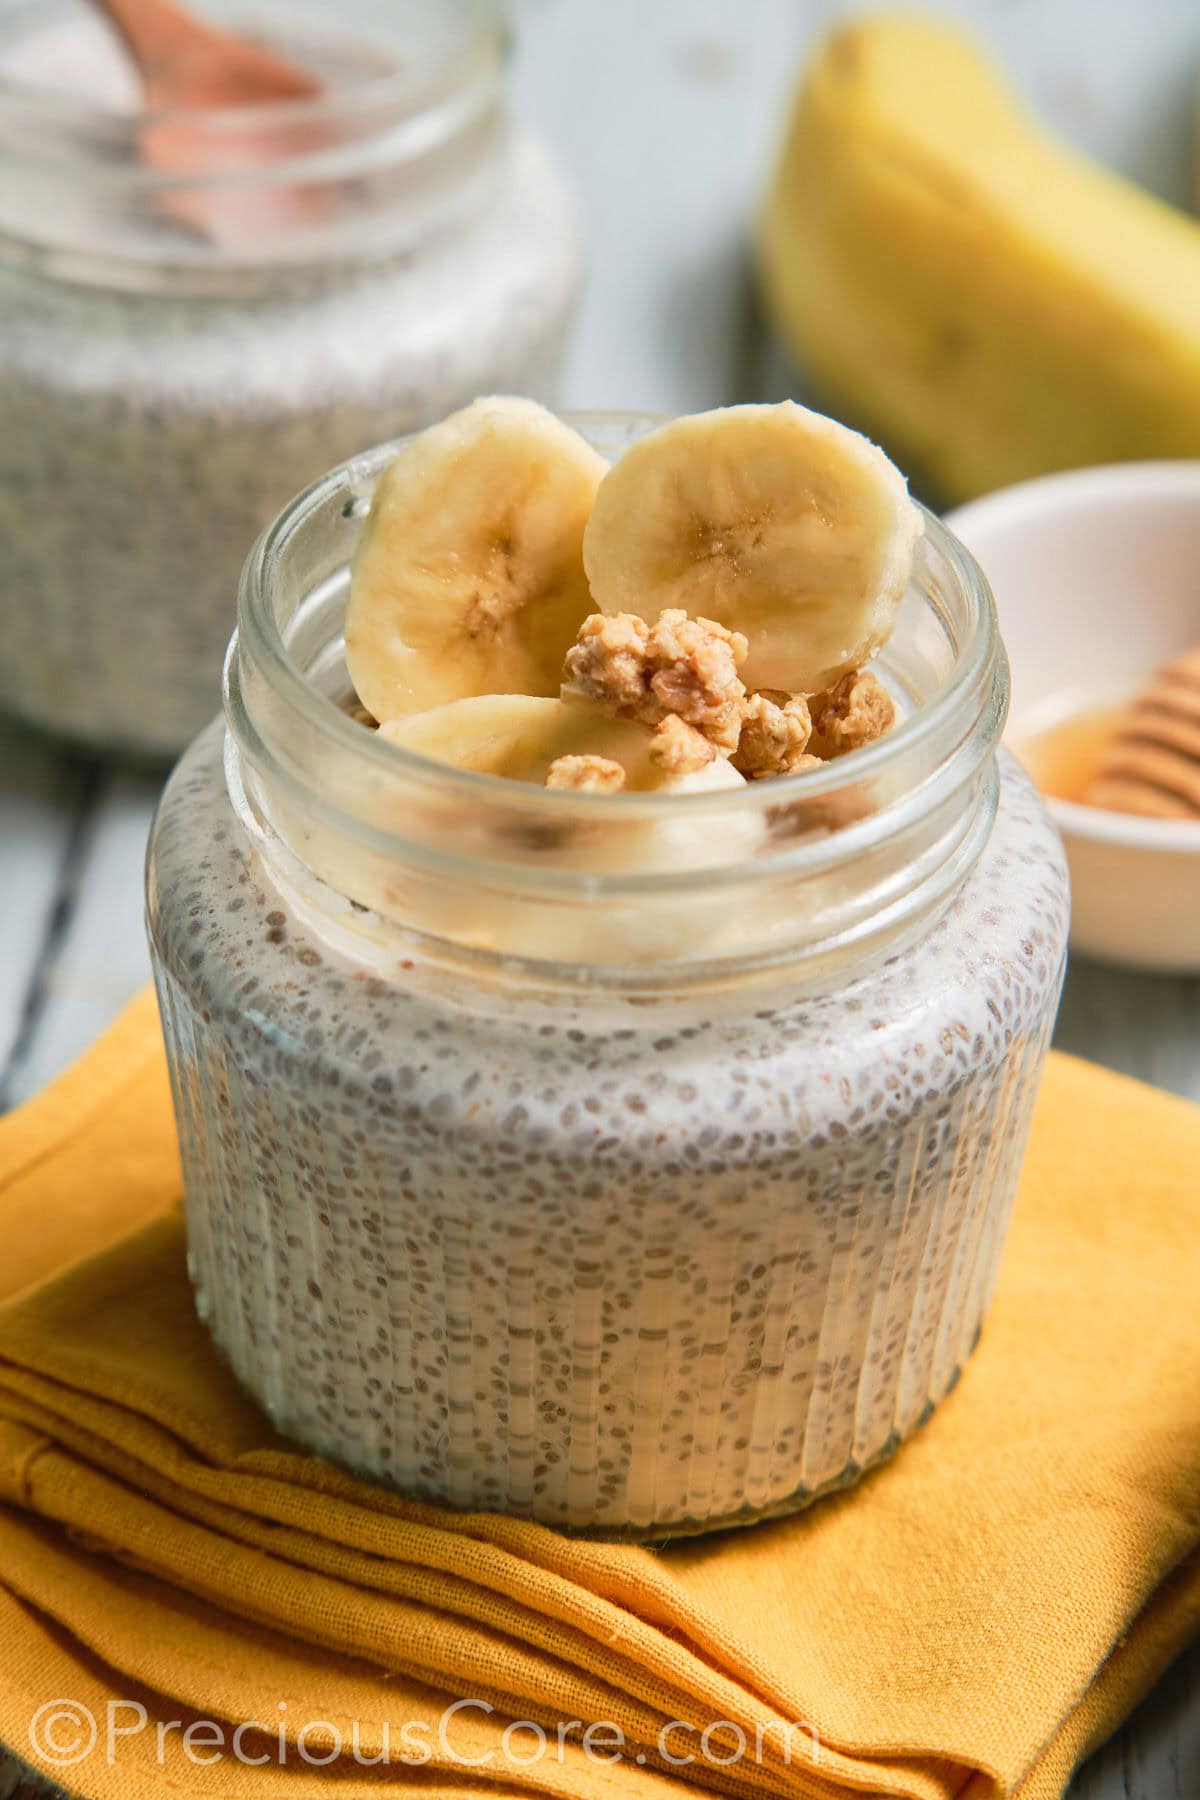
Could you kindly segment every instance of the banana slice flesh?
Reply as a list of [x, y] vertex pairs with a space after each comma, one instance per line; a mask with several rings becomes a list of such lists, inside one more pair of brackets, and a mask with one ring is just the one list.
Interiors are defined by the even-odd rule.
[[[697, 745], [679, 745], [680, 721], [665, 721], [657, 733], [633, 721], [607, 716], [587, 704], [545, 697], [489, 694], [456, 700], [421, 714], [381, 724], [380, 736], [411, 751], [460, 768], [544, 786], [556, 766], [573, 760], [587, 765], [603, 762], [619, 765], [625, 777], [619, 788], [607, 787], [607, 791], [690, 793], [744, 785], [742, 776], [697, 734], [682, 726]], [[584, 781], [561, 780], [550, 784], [585, 791], [605, 791], [603, 782], [591, 790]]]
[[576, 433], [532, 400], [487, 397], [410, 440], [380, 479], [353, 566], [345, 633], [347, 668], [362, 705], [383, 722], [469, 696], [502, 693], [551, 696], [557, 693], [564, 657], [591, 605], [581, 555], [584, 528], [607, 463]]
[[[745, 786], [743, 777], [695, 732], [681, 742], [677, 720], [654, 731], [630, 721], [606, 717], [580, 703], [536, 697], [490, 696], [469, 698], [381, 727], [381, 737], [439, 762], [540, 785], [566, 764], [580, 763], [583, 778], [549, 782], [589, 795], [625, 791], [681, 797]], [[527, 903], [493, 896], [482, 902], [468, 891], [453, 900], [455, 929], [474, 941], [527, 954], [589, 958], [601, 952], [632, 958], [677, 954], [685, 907], [687, 932], [706, 938], [730, 927], [725, 901], [696, 892], [681, 900], [650, 897], [603, 911], [602, 916], [531, 914]], [[754, 856], [766, 836], [760, 817], [724, 815], [718, 822], [682, 803], [649, 818], [573, 817], [559, 835], [551, 830], [538, 851], [538, 861], [549, 867], [596, 875], [644, 876], [715, 870]], [[624, 776], [620, 786], [588, 783], [586, 775], [605, 764]], [[446, 896], [440, 900], [440, 928], [446, 929]]]
[[645, 436], [627, 450], [601, 481], [583, 539], [583, 558], [594, 601], [605, 614], [632, 613], [652, 623], [667, 609], [677, 608], [745, 635], [750, 650], [740, 674], [746, 686], [812, 694], [862, 666], [887, 641], [909, 582], [922, 520], [901, 474], [876, 445], [836, 422], [789, 401], [776, 406], [741, 406], [680, 418]]

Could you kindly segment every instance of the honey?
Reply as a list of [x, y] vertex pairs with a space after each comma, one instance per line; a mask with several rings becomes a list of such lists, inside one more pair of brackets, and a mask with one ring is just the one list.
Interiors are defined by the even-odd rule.
[[1043, 794], [1055, 798], [1080, 803], [1097, 772], [1101, 759], [1127, 714], [1127, 708], [1111, 705], [1069, 715], [1042, 729], [1019, 739], [1013, 748]]

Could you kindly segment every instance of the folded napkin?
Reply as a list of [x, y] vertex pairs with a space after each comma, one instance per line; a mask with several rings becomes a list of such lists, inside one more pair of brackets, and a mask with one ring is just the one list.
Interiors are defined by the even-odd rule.
[[397, 1785], [437, 1797], [552, 1795], [568, 1800], [667, 1800], [701, 1792], [823, 1800], [864, 1793], [914, 1800], [1042, 1800], [1061, 1793], [1076, 1762], [1109, 1734], [1200, 1625], [1200, 1110], [1085, 1065], [1054, 1058], [1046, 1076], [999, 1293], [979, 1350], [955, 1393], [897, 1459], [852, 1490], [788, 1521], [656, 1549], [581, 1542], [515, 1519], [447, 1514], [359, 1482], [278, 1439], [218, 1361], [194, 1316], [185, 1271], [178, 1174], [156, 1019], [146, 998], [59, 1084], [0, 1128], [0, 1737], [22, 1758], [93, 1800], [157, 1800], [175, 1792], [234, 1800], [373, 1795]]

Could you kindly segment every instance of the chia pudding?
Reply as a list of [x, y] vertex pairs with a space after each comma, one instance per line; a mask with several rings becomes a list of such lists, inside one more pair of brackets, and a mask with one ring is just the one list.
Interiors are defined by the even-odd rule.
[[331, 85], [316, 128], [328, 170], [315, 174], [284, 155], [258, 169], [272, 224], [238, 242], [208, 241], [171, 212], [172, 183], [154, 183], [136, 160], [137, 99], [99, 25], [41, 0], [0, 20], [0, 564], [5, 655], [0, 672], [0, 706], [48, 729], [102, 746], [157, 756], [179, 751], [214, 712], [245, 548], [293, 494], [363, 445], [424, 425], [479, 392], [510, 389], [549, 397], [579, 273], [576, 206], [550, 153], [526, 132], [506, 126], [501, 92], [502, 38], [489, 4], [413, 0], [384, 11], [357, 0], [338, 10], [348, 44], [364, 37], [366, 69], [305, 31], [284, 0], [254, 10]]
[[[653, 883], [544, 867], [592, 804], [607, 809], [614, 838], [645, 829], [646, 795], [597, 801], [418, 765], [364, 731], [334, 704], [347, 688], [340, 633], [363, 493], [383, 466], [383, 453], [339, 472], [291, 511], [249, 564], [227, 682], [227, 714], [190, 748], [167, 786], [151, 842], [148, 917], [183, 1149], [191, 1269], [199, 1308], [225, 1358], [279, 1428], [311, 1449], [427, 1502], [516, 1513], [572, 1530], [654, 1539], [793, 1510], [892, 1454], [951, 1387], [977, 1339], [992, 1293], [1065, 957], [1068, 899], [1061, 849], [1031, 783], [997, 745], [1008, 679], [987, 588], [964, 550], [931, 518], [881, 671], [902, 715], [890, 735], [825, 770], [688, 798], [731, 848], [719, 868], [684, 844]], [[556, 920], [553, 962], [537, 955], [540, 925], [508, 936], [505, 920]], [[676, 927], [640, 941], [628, 923], [658, 908]], [[732, 821], [753, 813], [763, 833], [740, 838]]]

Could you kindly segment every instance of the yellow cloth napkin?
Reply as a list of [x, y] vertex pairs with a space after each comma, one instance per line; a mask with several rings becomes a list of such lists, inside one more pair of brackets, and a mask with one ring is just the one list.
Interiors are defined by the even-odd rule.
[[916, 1800], [1043, 1800], [1061, 1793], [1077, 1760], [1105, 1738], [1200, 1625], [1200, 1110], [1085, 1065], [1053, 1058], [1045, 1081], [1000, 1290], [981, 1345], [956, 1392], [898, 1458], [852, 1491], [788, 1521], [658, 1550], [575, 1541], [519, 1520], [443, 1513], [358, 1482], [278, 1440], [212, 1353], [187, 1291], [175, 1152], [155, 1014], [144, 998], [58, 1086], [0, 1127], [0, 1738], [26, 1760], [94, 1800], [219, 1795], [225, 1800], [374, 1795], [394, 1785], [460, 1800], [542, 1793], [570, 1800], [662, 1800], [704, 1792], [836, 1800], [857, 1792]]

